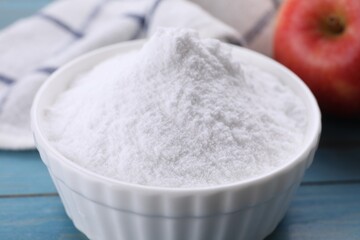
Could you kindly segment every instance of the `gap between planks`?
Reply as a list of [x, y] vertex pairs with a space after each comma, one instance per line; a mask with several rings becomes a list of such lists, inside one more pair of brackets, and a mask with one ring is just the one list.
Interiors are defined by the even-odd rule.
[[0, 195], [0, 199], [7, 198], [22, 198], [39, 197], [55, 197], [59, 196], [58, 193], [54, 192], [50, 193], [42, 193], [26, 194], [14, 194]]

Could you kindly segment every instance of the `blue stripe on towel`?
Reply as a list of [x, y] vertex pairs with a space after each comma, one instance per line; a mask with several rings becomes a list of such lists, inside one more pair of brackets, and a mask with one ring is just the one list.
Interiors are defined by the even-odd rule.
[[271, 19], [274, 15], [275, 13], [275, 9], [272, 9], [264, 13], [264, 15], [251, 27], [249, 31], [244, 34], [244, 38], [246, 42], [247, 43], [251, 43], [257, 36], [257, 35], [261, 33], [261, 32], [269, 23]]
[[245, 46], [245, 40], [241, 38], [227, 37], [225, 38], [225, 42], [235, 45], [240, 46]]
[[149, 11], [145, 20], [144, 29], [147, 30], [151, 20], [155, 12], [159, 5], [162, 0], [155, 0], [154, 4], [152, 6]]
[[51, 22], [57, 26], [71, 34], [75, 37], [78, 38], [82, 38], [83, 36], [83, 34], [82, 33], [77, 31], [73, 29], [68, 25], [62, 21], [54, 17], [41, 12], [40, 12], [36, 15]]
[[49, 75], [56, 71], [58, 69], [54, 67], [43, 67], [38, 69], [35, 71], [41, 72], [46, 74], [50, 74]]
[[144, 29], [145, 25], [145, 20], [146, 22], [145, 16], [139, 14], [133, 13], [127, 13], [122, 16], [124, 16], [128, 18], [130, 18], [136, 21], [139, 26], [139, 28], [137, 30], [129, 40], [134, 40], [140, 37]]
[[11, 78], [4, 75], [0, 74], [0, 82], [4, 83], [5, 84], [10, 85], [16, 82], [15, 81], [15, 80]]
[[125, 16], [133, 19], [137, 21], [142, 29], [143, 28], [144, 28], [146, 20], [145, 16], [139, 14], [133, 13], [128, 13], [123, 16]]
[[100, 13], [105, 3], [109, 1], [107, 0], [100, 0], [99, 2], [93, 9], [86, 19], [82, 27], [82, 32], [84, 33], [88, 28], [91, 24], [97, 17]]
[[281, 3], [280, 0], [271, 0], [275, 9], [278, 9]]

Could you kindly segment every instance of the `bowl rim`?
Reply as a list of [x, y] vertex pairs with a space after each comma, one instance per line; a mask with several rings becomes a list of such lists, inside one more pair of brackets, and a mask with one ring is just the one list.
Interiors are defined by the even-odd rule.
[[[312, 131], [308, 133], [309, 137], [307, 141], [300, 147], [296, 154], [284, 164], [264, 174], [235, 182], [210, 186], [198, 187], [166, 187], [137, 184], [123, 181], [104, 176], [100, 174], [91, 171], [75, 163], [63, 155], [57, 150], [52, 145], [47, 139], [40, 127], [39, 114], [41, 114], [39, 107], [39, 103], [51, 82], [60, 79], [61, 75], [74, 65], [80, 64], [103, 53], [111, 51], [118, 52], [123, 49], [134, 47], [139, 50], [147, 40], [135, 40], [115, 44], [100, 48], [78, 57], [61, 67], [48, 77], [48, 78], [38, 91], [33, 102], [31, 110], [31, 127], [33, 134], [46, 150], [52, 154], [58, 162], [66, 166], [75, 170], [86, 177], [90, 177], [104, 184], [110, 184], [114, 187], [118, 187], [141, 191], [166, 192], [184, 194], [203, 193], [207, 194], [215, 192], [231, 190], [248, 187], [255, 184], [260, 184], [268, 181], [289, 171], [308, 155], [311, 150], [317, 147], [321, 130], [321, 113], [315, 97], [303, 81], [294, 73], [283, 65], [264, 55], [246, 48], [228, 44], [226, 44], [236, 48], [245, 54], [249, 54], [256, 58], [265, 60], [272, 64], [278, 71], [282, 71], [287, 74], [292, 81], [297, 81], [300, 87], [298, 91], [303, 91], [307, 98], [301, 98], [304, 103], [308, 102], [312, 109], [308, 109], [309, 122], [313, 124]], [[123, 54], [131, 50], [127, 50], [119, 54]]]

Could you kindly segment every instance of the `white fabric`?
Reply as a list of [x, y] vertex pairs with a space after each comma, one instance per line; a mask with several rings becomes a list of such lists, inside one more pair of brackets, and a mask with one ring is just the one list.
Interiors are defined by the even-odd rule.
[[198, 4], [215, 17], [237, 30], [243, 37], [243, 39], [247, 47], [272, 57], [273, 34], [274, 26], [275, 23], [277, 11], [283, 1], [284, 0], [209, 0], [190, 0]]
[[80, 55], [92, 50], [103, 46], [146, 36], [148, 29], [153, 30], [160, 26], [177, 27], [186, 27], [198, 29], [202, 36], [224, 39], [234, 42], [240, 41], [240, 37], [235, 30], [222, 23], [195, 5], [184, 0], [167, 0], [162, 1], [144, 0], [131, 1], [127, 0], [118, 1], [104, 0], [57, 0], [33, 16], [17, 22], [0, 33], [0, 148], [7, 149], [25, 149], [34, 148], [30, 126], [29, 114], [32, 101], [38, 89], [50, 74], [65, 63]]
[[[150, 35], [156, 31], [157, 26], [167, 27], [171, 27], [175, 26], [183, 28], [190, 28], [196, 30], [200, 32], [201, 37], [206, 38], [211, 38], [215, 37], [223, 41], [234, 43], [243, 44], [243, 40], [239, 34], [232, 28], [210, 15], [203, 9], [197, 5], [189, 2], [185, 5], [182, 1], [163, 1], [157, 9], [152, 18], [152, 21], [149, 30]], [[180, 17], [173, 17], [178, 16]]]

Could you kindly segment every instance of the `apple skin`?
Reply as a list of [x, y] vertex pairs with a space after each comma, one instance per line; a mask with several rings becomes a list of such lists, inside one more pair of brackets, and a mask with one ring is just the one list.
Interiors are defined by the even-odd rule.
[[360, 0], [286, 0], [280, 9], [275, 28], [274, 41], [274, 58], [295, 72], [309, 87], [316, 97], [323, 113], [347, 118], [360, 116]]

